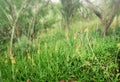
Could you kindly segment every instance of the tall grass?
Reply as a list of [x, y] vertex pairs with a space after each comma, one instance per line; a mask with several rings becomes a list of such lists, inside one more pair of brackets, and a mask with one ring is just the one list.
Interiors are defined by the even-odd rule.
[[[39, 34], [39, 36], [32, 42], [28, 42], [26, 37], [22, 37], [20, 40], [20, 44], [19, 42], [15, 44], [14, 48], [14, 52], [15, 56], [13, 65], [9, 58], [1, 55], [0, 60], [0, 77], [2, 82], [10, 82], [14, 81], [15, 82], [19, 82], [23, 81], [23, 82], [27, 81], [36, 82], [57, 82], [61, 80], [65, 80], [67, 81], [73, 79], [79, 82], [92, 82], [90, 81], [97, 82], [106, 82], [104, 81], [111, 82], [117, 82], [119, 76], [117, 62], [117, 56], [120, 51], [117, 45], [119, 43], [120, 39], [115, 33], [111, 32], [112, 34], [108, 36], [104, 37], [100, 36], [98, 31], [96, 31], [88, 29], [84, 29], [81, 31], [82, 27], [81, 29], [76, 28], [72, 28], [67, 32], [62, 29], [58, 27], [59, 28], [52, 29], [48, 32]], [[10, 66], [14, 65], [13, 66], [13, 67]], [[112, 35], [114, 34], [115, 36]]]

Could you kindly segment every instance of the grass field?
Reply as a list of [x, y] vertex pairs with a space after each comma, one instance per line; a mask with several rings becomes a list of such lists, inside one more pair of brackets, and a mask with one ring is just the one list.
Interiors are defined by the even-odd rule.
[[118, 68], [118, 63], [117, 59], [120, 54], [120, 29], [119, 27], [114, 29], [114, 30], [110, 29], [109, 31], [109, 35], [105, 37], [102, 37], [99, 30], [100, 26], [100, 25], [95, 22], [90, 21], [92, 22], [89, 23], [85, 23], [81, 22], [73, 24], [71, 26], [70, 30], [66, 31], [59, 26], [55, 28], [51, 29], [49, 29], [45, 32], [40, 33], [36, 39], [32, 41], [29, 41], [27, 37], [24, 36], [19, 39], [14, 45], [14, 56], [11, 60], [8, 53], [8, 50], [6, 50], [0, 54], [0, 82], [66, 82], [70, 82], [71, 79], [71, 82], [118, 82], [118, 77], [120, 76]]

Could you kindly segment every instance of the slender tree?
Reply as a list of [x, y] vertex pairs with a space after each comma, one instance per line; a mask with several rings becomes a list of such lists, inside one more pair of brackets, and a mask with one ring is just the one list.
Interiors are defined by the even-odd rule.
[[70, 24], [70, 21], [76, 11], [79, 6], [79, 0], [60, 0], [61, 4], [62, 8], [61, 6], [61, 11], [62, 17], [65, 23], [65, 28], [68, 29]]

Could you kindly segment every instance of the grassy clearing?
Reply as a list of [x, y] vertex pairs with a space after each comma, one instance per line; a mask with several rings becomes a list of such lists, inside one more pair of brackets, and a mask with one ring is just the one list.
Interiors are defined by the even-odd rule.
[[30, 80], [32, 82], [57, 82], [61, 80], [65, 80], [67, 81], [73, 79], [78, 81], [79, 82], [106, 82], [104, 81], [111, 82], [117, 82], [118, 80], [119, 72], [118, 74], [117, 56], [118, 56], [120, 52], [119, 48], [120, 46], [118, 45], [120, 41], [120, 35], [119, 30], [114, 31], [116, 32], [110, 31], [110, 35], [105, 37], [100, 36], [100, 34], [98, 30], [97, 31], [92, 29], [92, 27], [88, 28], [89, 24], [83, 23], [77, 23], [73, 25], [69, 31], [65, 31], [62, 29], [58, 27], [59, 28], [50, 29], [45, 33], [40, 33], [36, 39], [36, 40], [30, 42], [27, 38], [28, 37], [21, 37], [18, 41], [14, 46], [14, 55], [15, 55], [13, 59], [9, 59], [7, 52], [7, 49], [4, 53], [4, 55], [0, 55], [0, 78], [1, 82], [25, 82]]

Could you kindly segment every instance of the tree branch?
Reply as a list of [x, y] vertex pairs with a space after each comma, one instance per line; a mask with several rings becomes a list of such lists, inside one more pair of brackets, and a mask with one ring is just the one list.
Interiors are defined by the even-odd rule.
[[84, 0], [87, 4], [88, 8], [94, 12], [98, 18], [102, 19], [102, 15], [98, 9], [99, 8], [95, 8], [97, 7], [88, 0]]

